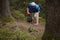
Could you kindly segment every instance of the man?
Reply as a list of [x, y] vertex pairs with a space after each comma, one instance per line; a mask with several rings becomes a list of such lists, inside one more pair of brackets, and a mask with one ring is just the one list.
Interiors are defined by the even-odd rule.
[[28, 4], [27, 10], [27, 14], [30, 15], [32, 12], [32, 15], [34, 19], [35, 24], [33, 25], [38, 25], [39, 23], [39, 15], [40, 9], [39, 5], [34, 2], [32, 2]]

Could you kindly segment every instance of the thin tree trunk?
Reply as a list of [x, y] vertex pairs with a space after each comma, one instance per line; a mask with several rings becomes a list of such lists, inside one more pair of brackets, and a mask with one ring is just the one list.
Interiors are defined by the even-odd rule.
[[56, 40], [60, 40], [60, 5], [59, 7], [60, 3], [59, 5], [60, 1], [58, 0], [46, 0], [47, 4], [47, 6], [46, 10], [47, 8], [46, 13], [47, 13], [46, 16], [46, 28], [44, 34], [42, 38], [42, 40], [54, 40], [52, 39]]
[[1, 5], [2, 3], [1, 7], [2, 5], [1, 9], [1, 13], [0, 13], [3, 18], [3, 16], [6, 17], [10, 17], [11, 15], [9, 3], [9, 0], [0, 0], [2, 1]]

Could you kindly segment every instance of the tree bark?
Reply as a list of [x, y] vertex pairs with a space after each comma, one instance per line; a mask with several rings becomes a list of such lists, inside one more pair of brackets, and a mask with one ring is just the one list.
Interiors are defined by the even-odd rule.
[[0, 0], [1, 4], [0, 10], [2, 11], [0, 13], [1, 17], [10, 17], [11, 15], [9, 3], [9, 0]]
[[2, 12], [1, 8], [2, 10], [2, 0], [0, 0], [0, 18], [1, 16]]
[[52, 39], [56, 40], [60, 40], [60, 8], [59, 4], [60, 6], [60, 1], [58, 0], [46, 0], [47, 3], [46, 6], [47, 4], [46, 9], [46, 14], [47, 12], [46, 17], [46, 26], [44, 34], [42, 38], [42, 40], [54, 40]]

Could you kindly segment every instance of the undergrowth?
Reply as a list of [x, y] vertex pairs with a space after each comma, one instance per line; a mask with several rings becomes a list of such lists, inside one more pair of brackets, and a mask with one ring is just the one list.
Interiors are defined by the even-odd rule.
[[38, 35], [37, 37], [32, 35], [28, 32], [25, 33], [23, 32], [17, 27], [16, 30], [12, 30], [12, 32], [9, 27], [5, 27], [4, 29], [0, 29], [0, 40], [37, 40]]

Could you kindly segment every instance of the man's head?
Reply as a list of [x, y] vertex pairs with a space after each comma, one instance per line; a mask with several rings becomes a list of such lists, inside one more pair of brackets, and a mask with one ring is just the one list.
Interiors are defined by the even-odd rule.
[[37, 4], [35, 2], [31, 2], [30, 5], [35, 6]]

